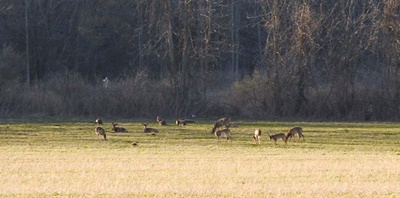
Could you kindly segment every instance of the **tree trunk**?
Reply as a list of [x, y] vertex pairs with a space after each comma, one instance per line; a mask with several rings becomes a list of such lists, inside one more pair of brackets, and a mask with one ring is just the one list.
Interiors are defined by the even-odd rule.
[[30, 66], [29, 45], [29, 27], [28, 8], [29, 10], [28, 0], [25, 0], [25, 33], [26, 57], [26, 83], [29, 87], [30, 83]]
[[239, 1], [235, 0], [232, 0], [231, 9], [231, 22], [232, 20], [231, 29], [231, 69], [233, 76], [234, 74], [234, 79], [232, 80], [236, 81], [239, 80], [239, 39], [240, 19], [240, 8]]

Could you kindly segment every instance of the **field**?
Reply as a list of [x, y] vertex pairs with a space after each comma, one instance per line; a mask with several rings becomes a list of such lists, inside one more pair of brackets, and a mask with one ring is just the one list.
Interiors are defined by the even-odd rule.
[[[127, 128], [128, 133], [111, 133], [111, 121], [105, 120], [104, 127], [107, 132], [108, 142], [98, 139], [94, 132], [94, 120], [21, 120], [3, 120], [0, 123], [0, 197], [196, 197], [400, 197], [400, 123], [355, 123], [333, 122], [286, 122], [236, 121], [238, 128], [231, 128], [234, 137], [232, 142], [223, 141], [218, 144], [215, 137], [210, 133], [213, 120], [200, 120], [196, 123], [181, 127], [173, 125], [171, 120], [167, 120], [169, 126], [157, 126], [156, 121], [144, 120], [130, 121], [121, 119], [118, 126]], [[268, 135], [287, 131], [292, 126], [303, 126], [305, 141], [290, 140], [287, 145], [281, 140], [275, 145], [269, 139]], [[159, 128], [160, 134], [144, 134], [141, 122], [147, 121], [150, 127]], [[255, 128], [260, 128], [263, 132], [261, 145], [254, 144], [252, 137]]]

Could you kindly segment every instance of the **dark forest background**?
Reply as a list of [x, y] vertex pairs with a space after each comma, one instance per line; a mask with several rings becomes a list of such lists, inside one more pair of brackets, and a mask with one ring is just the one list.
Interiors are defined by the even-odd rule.
[[[224, 116], [262, 118], [279, 117], [284, 118], [368, 120], [400, 120], [400, 1], [394, 0], [165, 0], [0, 0], [0, 116], [27, 115], [80, 116], [154, 117], [160, 115], [165, 117], [208, 116]], [[102, 80], [108, 77], [108, 85]]]

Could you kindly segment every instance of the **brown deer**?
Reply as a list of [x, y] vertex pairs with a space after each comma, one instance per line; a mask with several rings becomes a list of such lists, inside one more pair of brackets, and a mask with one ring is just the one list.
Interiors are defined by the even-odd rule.
[[175, 121], [176, 125], [183, 126], [187, 124], [188, 123], [195, 123], [195, 121], [193, 120], [181, 119], [179, 119]]
[[103, 125], [103, 121], [100, 119], [96, 119], [95, 122], [96, 125]]
[[163, 126], [167, 125], [166, 121], [161, 119], [161, 117], [159, 116], [157, 116], [156, 120], [159, 125], [162, 126]]
[[261, 143], [261, 135], [262, 131], [260, 129], [256, 129], [254, 133], [253, 139], [254, 141], [255, 142], [259, 144]]
[[116, 127], [117, 123], [112, 123], [112, 131], [117, 132], [127, 132], [127, 130], [125, 128], [121, 127]]
[[216, 129], [218, 129], [224, 126], [227, 128], [225, 129], [229, 129], [230, 125], [230, 119], [228, 118], [221, 118], [219, 119], [218, 119], [214, 125], [214, 126], [211, 133], [215, 133]]
[[95, 134], [96, 132], [98, 139], [100, 135], [103, 136], [103, 137], [105, 141], [107, 140], [105, 130], [101, 127], [96, 127], [95, 132]]
[[304, 142], [304, 135], [302, 133], [303, 131], [301, 127], [294, 127], [290, 129], [289, 128], [287, 135], [287, 139], [289, 140], [297, 134], [298, 135], [298, 139], [299, 141], [302, 136]]
[[147, 124], [143, 123], [142, 124], [144, 128], [144, 133], [151, 133], [152, 132], [157, 133], [160, 132], [156, 129], [152, 128], [147, 128]]
[[277, 142], [278, 141], [276, 140], [281, 139], [286, 142], [284, 143], [287, 144], [287, 138], [285, 134], [283, 133], [278, 133], [280, 134], [270, 135], [269, 134], [270, 140], [274, 140], [276, 146]]
[[224, 136], [226, 139], [226, 141], [230, 140], [232, 143], [232, 135], [230, 130], [228, 129], [225, 129], [221, 130], [217, 130], [215, 133], [216, 138], [217, 136], [217, 141], [219, 144], [221, 136]]
[[175, 122], [177, 126], [185, 126], [186, 124], [187, 123], [183, 120], [181, 119], [177, 119], [179, 120], [175, 120], [177, 121]]

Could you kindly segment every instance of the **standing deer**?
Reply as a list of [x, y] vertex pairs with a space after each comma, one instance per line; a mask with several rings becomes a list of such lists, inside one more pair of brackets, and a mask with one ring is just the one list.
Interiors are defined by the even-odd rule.
[[157, 116], [156, 121], [157, 119], [157, 123], [161, 126], [163, 126], [167, 125], [166, 121], [161, 119], [160, 116]]
[[103, 137], [105, 141], [107, 140], [105, 130], [101, 127], [96, 127], [95, 132], [95, 134], [96, 132], [98, 139], [100, 135], [103, 136]]
[[227, 139], [225, 140], [228, 141], [230, 139], [232, 143], [232, 135], [230, 130], [228, 129], [222, 129], [224, 130], [219, 130], [215, 132], [215, 136], [217, 137], [217, 141], [219, 144], [221, 136], [223, 136]]
[[144, 128], [144, 133], [151, 133], [152, 132], [157, 133], [160, 132], [156, 129], [152, 128], [147, 128], [147, 124], [142, 123], [142, 124]]
[[255, 142], [259, 144], [261, 143], [261, 133], [262, 133], [260, 129], [256, 129], [254, 133], [253, 139], [254, 141]]
[[286, 142], [284, 143], [287, 144], [287, 138], [284, 133], [278, 133], [280, 134], [270, 135], [269, 134], [270, 140], [274, 140], [276, 146], [277, 143], [277, 140], [280, 139], [281, 139]]
[[214, 125], [214, 126], [211, 133], [215, 133], [216, 129], [219, 128], [223, 127], [224, 125], [228, 130], [230, 126], [230, 119], [228, 118], [221, 118], [219, 119], [218, 119]]
[[287, 139], [289, 140], [297, 134], [298, 135], [298, 139], [299, 141], [302, 136], [304, 142], [304, 135], [302, 133], [303, 131], [301, 127], [294, 127], [288, 130]]
[[125, 128], [121, 127], [116, 127], [117, 123], [112, 123], [112, 131], [117, 132], [127, 132], [127, 130]]
[[103, 121], [100, 119], [96, 119], [95, 124], [98, 125], [103, 125]]

